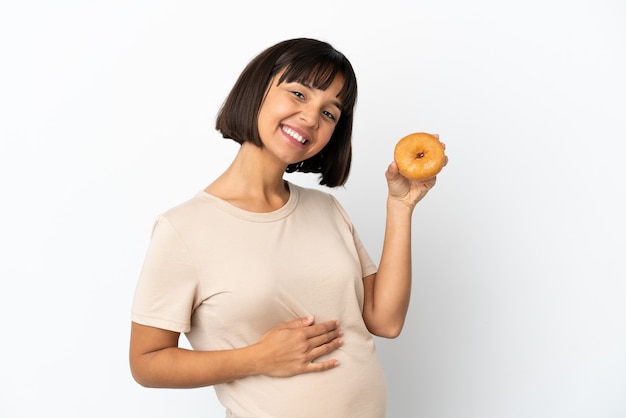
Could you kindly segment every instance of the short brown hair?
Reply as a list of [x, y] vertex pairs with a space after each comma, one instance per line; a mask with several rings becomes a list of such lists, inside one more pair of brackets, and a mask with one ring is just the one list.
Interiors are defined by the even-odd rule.
[[285, 69], [278, 82], [301, 82], [322, 90], [327, 89], [339, 73], [344, 77], [344, 84], [338, 96], [341, 102], [341, 115], [328, 144], [316, 155], [308, 159], [288, 166], [286, 172], [308, 172], [321, 174], [319, 184], [334, 187], [345, 184], [349, 174], [352, 155], [351, 141], [353, 121], [353, 113], [357, 96], [357, 85], [355, 73], [348, 59], [328, 43], [314, 39], [298, 38], [280, 42], [257, 55], [244, 69], [227, 97], [218, 114], [216, 122], [216, 128], [224, 138], [232, 139], [239, 143], [250, 142], [261, 148], [263, 145], [258, 132], [258, 113], [270, 83], [276, 74]]

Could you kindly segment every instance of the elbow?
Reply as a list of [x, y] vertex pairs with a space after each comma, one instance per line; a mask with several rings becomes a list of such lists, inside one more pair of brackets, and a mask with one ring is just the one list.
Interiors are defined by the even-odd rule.
[[132, 377], [135, 381], [135, 382], [144, 387], [148, 388], [152, 387], [149, 383], [147, 379], [143, 376], [141, 372], [139, 371], [131, 364], [130, 369]]
[[136, 375], [137, 374], [132, 374], [133, 378], [137, 384], [138, 383], [141, 386], [145, 388], [153, 388], [155, 387], [151, 385], [147, 383], [148, 382], [144, 380]]
[[380, 337], [388, 339], [393, 339], [398, 338], [401, 333], [401, 328], [398, 329], [388, 330], [383, 331], [385, 332], [376, 333], [377, 336]]
[[141, 366], [141, 362], [136, 360], [134, 362], [131, 358], [130, 365], [129, 363], [131, 375], [135, 382], [143, 387], [148, 388], [154, 388], [159, 387], [153, 383], [153, 379], [151, 379], [149, 374]]
[[145, 388], [161, 388], [164, 386], [158, 384], [149, 378], [144, 375], [140, 373], [134, 372], [133, 372], [131, 368], [131, 374], [136, 383]]
[[384, 338], [390, 339], [394, 339], [400, 336], [401, 332], [401, 329], [396, 330], [398, 331], [394, 331], [389, 333], [385, 335], [384, 334]]
[[366, 326], [370, 333], [378, 337], [390, 339], [395, 339], [400, 335], [404, 325], [405, 319], [404, 315], [386, 315], [376, 314], [371, 310], [365, 310], [363, 316], [363, 318]]
[[385, 324], [385, 326], [376, 327], [372, 329], [369, 329], [372, 334], [378, 337], [389, 339], [394, 339], [400, 336], [404, 323], [400, 323], [398, 324]]

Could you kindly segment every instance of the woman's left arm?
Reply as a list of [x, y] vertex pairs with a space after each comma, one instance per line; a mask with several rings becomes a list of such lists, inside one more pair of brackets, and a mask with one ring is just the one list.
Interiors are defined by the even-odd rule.
[[387, 208], [386, 225], [382, 252], [378, 272], [364, 278], [364, 298], [363, 317], [368, 330], [373, 334], [381, 337], [394, 338], [398, 336], [402, 330], [408, 309], [411, 290], [411, 278], [412, 274], [411, 251], [412, 214], [415, 206], [436, 183], [436, 177], [421, 181], [407, 179], [399, 173], [396, 163], [392, 162], [385, 173], [389, 189]]

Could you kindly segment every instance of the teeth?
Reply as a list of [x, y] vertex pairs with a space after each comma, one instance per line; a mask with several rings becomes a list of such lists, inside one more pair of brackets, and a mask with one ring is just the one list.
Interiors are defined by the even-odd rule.
[[297, 140], [299, 142], [303, 144], [304, 144], [308, 141], [305, 139], [300, 135], [298, 133], [287, 127], [283, 127], [283, 131], [285, 132], [293, 138]]

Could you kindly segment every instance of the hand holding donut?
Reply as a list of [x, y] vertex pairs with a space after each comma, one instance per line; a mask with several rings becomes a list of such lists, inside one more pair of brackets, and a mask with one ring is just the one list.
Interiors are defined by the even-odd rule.
[[403, 201], [413, 208], [435, 184], [437, 175], [447, 163], [448, 159], [445, 153], [445, 145], [439, 141], [439, 135], [419, 132], [407, 135], [398, 142], [394, 150], [394, 160], [389, 166], [386, 173], [390, 197]]

